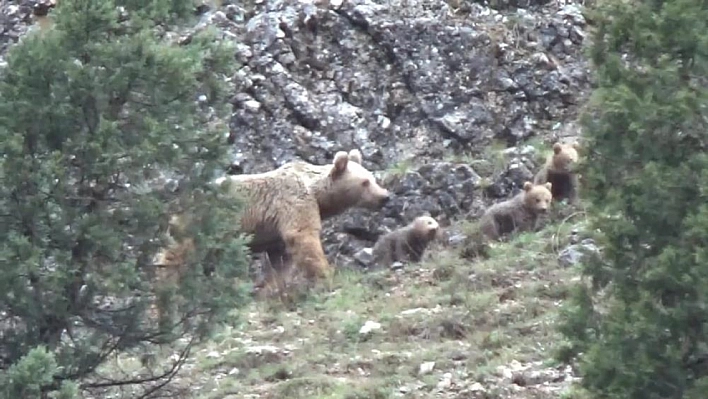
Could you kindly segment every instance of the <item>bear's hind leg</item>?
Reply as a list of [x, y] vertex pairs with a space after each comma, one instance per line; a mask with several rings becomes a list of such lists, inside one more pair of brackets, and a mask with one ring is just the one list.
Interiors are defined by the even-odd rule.
[[294, 265], [302, 270], [308, 280], [323, 279], [329, 278], [332, 273], [331, 267], [326, 257], [320, 241], [320, 229], [313, 229], [311, 230], [295, 230], [284, 232], [283, 237], [287, 247], [287, 251]]

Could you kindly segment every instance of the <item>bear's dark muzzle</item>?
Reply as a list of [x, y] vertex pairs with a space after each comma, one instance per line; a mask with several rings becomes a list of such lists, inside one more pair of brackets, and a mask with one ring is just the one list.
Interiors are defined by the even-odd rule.
[[390, 200], [391, 199], [391, 195], [386, 195], [388, 196], [382, 197], [379, 201], [379, 206], [382, 207], [386, 205]]

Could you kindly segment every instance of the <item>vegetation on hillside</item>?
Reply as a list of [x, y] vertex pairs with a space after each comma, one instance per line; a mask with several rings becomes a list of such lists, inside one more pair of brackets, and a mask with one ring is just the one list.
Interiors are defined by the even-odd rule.
[[708, 64], [708, 6], [704, 0], [628, 1], [601, 1], [592, 18], [597, 24], [590, 53], [599, 85], [592, 98], [584, 123], [589, 152], [584, 170], [586, 198], [592, 203], [589, 211], [593, 226], [601, 230], [603, 256], [586, 262], [583, 272], [591, 284], [581, 286], [569, 307], [563, 330], [571, 343], [563, 355], [569, 357], [579, 353], [584, 387], [596, 398], [704, 398], [708, 396], [708, 183], [707, 75]]
[[[190, 0], [121, 1], [107, 0], [61, 0], [53, 29], [29, 34], [9, 52], [0, 83], [0, 331], [0, 396], [6, 398], [76, 398], [80, 389], [89, 389], [100, 397], [113, 387], [132, 397], [148, 397], [172, 378], [196, 343], [226, 316], [226, 311], [244, 302], [244, 288], [234, 285], [232, 277], [245, 275], [247, 263], [242, 239], [226, 240], [241, 204], [224, 198], [207, 183], [224, 164], [223, 132], [214, 131], [204, 110], [212, 106], [219, 117], [226, 109], [224, 78], [233, 66], [233, 49], [207, 33], [193, 37], [189, 43], [170, 44], [160, 36], [164, 25], [186, 24], [194, 3]], [[177, 210], [193, 210], [197, 252], [188, 260], [187, 275], [176, 289], [159, 289], [154, 283], [152, 257], [162, 244], [168, 214]], [[122, 353], [135, 353], [144, 361], [132, 373], [96, 373], [102, 364]], [[173, 309], [172, 317], [156, 322], [152, 309], [156, 295]], [[151, 354], [166, 352], [176, 355], [152, 362]], [[170, 184], [159, 183], [163, 174]]]

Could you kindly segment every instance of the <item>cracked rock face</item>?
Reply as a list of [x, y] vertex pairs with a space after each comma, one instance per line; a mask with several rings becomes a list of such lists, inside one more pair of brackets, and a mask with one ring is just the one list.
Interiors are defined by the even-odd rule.
[[[362, 264], [353, 255], [370, 246], [378, 235], [406, 224], [425, 211], [445, 226], [468, 215], [478, 215], [492, 202], [513, 195], [537, 169], [536, 154], [526, 146], [526, 139], [539, 136], [548, 146], [557, 139], [579, 134], [572, 123], [590, 87], [589, 72], [580, 51], [585, 35], [585, 20], [578, 5], [570, 3], [523, 1], [507, 5], [527, 8], [495, 10], [477, 3], [433, 0], [396, 0], [383, 3], [367, 0], [226, 0], [214, 2], [205, 1], [196, 8], [202, 19], [193, 31], [216, 26], [224, 39], [236, 43], [235, 61], [240, 66], [229, 82], [234, 88], [228, 140], [233, 159], [228, 173], [254, 173], [270, 170], [296, 158], [319, 164], [330, 163], [336, 151], [357, 148], [363, 153], [365, 167], [376, 173], [382, 184], [396, 196], [381, 212], [351, 210], [324, 223], [323, 241], [327, 255], [339, 266]], [[52, 2], [27, 0], [3, 2], [0, 8], [0, 66], [3, 53]], [[480, 171], [476, 162], [488, 156], [484, 149], [494, 140], [510, 148], [504, 152], [504, 166]]]
[[[586, 63], [579, 57], [586, 22], [576, 5], [498, 12], [473, 3], [465, 13], [456, 12], [447, 3], [430, 0], [384, 5], [368, 0], [333, 1], [318, 3], [289, 0], [240, 5], [253, 17], [233, 21], [227, 29], [241, 40], [236, 58], [243, 64], [236, 77], [237, 85], [231, 122], [235, 169], [241, 173], [261, 172], [298, 158], [315, 163], [329, 163], [337, 150], [359, 148], [364, 156], [364, 166], [373, 171], [389, 171], [403, 160], [414, 158], [413, 166], [382, 181], [397, 196], [380, 212], [352, 210], [325, 223], [323, 241], [329, 257], [340, 266], [361, 264], [354, 255], [372, 244], [376, 236], [407, 223], [425, 211], [448, 225], [467, 214], [479, 214], [491, 201], [513, 195], [525, 180], [531, 180], [536, 166], [521, 145], [525, 139], [536, 136], [548, 137], [548, 141], [578, 132], [562, 128], [573, 119], [589, 85]], [[456, 154], [475, 153], [495, 139], [520, 148], [509, 160], [505, 171], [489, 177], [493, 183], [482, 191], [480, 176], [472, 165], [449, 162]]]

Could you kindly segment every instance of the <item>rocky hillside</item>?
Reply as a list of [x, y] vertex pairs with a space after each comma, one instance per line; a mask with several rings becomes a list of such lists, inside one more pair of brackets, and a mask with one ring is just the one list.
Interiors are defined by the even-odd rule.
[[[297, 157], [316, 163], [327, 163], [338, 149], [360, 148], [367, 168], [380, 171], [386, 186], [395, 192], [397, 198], [378, 214], [357, 210], [327, 222], [325, 232], [326, 253], [340, 266], [366, 263], [366, 253], [362, 251], [378, 234], [406, 223], [426, 211], [446, 225], [468, 214], [477, 216], [484, 204], [506, 196], [532, 175], [538, 148], [525, 146], [531, 138], [541, 138], [535, 144], [549, 143], [561, 136], [577, 134], [573, 121], [589, 87], [587, 67], [581, 56], [585, 22], [577, 4], [548, 4], [515, 11], [499, 10], [469, 2], [446, 2], [438, 0], [378, 2], [368, 0], [313, 2], [279, 1], [234, 2], [204, 13], [204, 24], [218, 26], [227, 38], [239, 41], [236, 57], [243, 66], [235, 77], [234, 111], [230, 124], [230, 142], [233, 146], [232, 174], [269, 170]], [[506, 160], [490, 154], [490, 149], [508, 147]]]
[[[360, 148], [367, 168], [377, 171], [384, 183], [397, 197], [381, 212], [353, 211], [326, 222], [324, 240], [329, 258], [340, 266], [367, 264], [366, 250], [379, 234], [405, 224], [427, 211], [445, 226], [458, 219], [477, 216], [485, 205], [509, 195], [531, 177], [539, 158], [538, 149], [559, 138], [578, 134], [573, 122], [590, 87], [589, 74], [581, 54], [586, 24], [579, 5], [573, 3], [523, 4], [526, 8], [513, 9], [509, 4], [498, 9], [466, 0], [398, 0], [392, 1], [348, 0], [310, 1], [300, 0], [206, 1], [197, 7], [202, 19], [195, 30], [217, 27], [225, 39], [239, 44], [235, 57], [241, 67], [228, 83], [234, 86], [233, 107], [226, 144], [232, 147], [231, 173], [250, 173], [269, 170], [298, 157], [314, 163], [329, 163], [337, 150]], [[4, 52], [26, 29], [49, 11], [56, 0], [3, 1], [0, 10], [0, 52]]]

